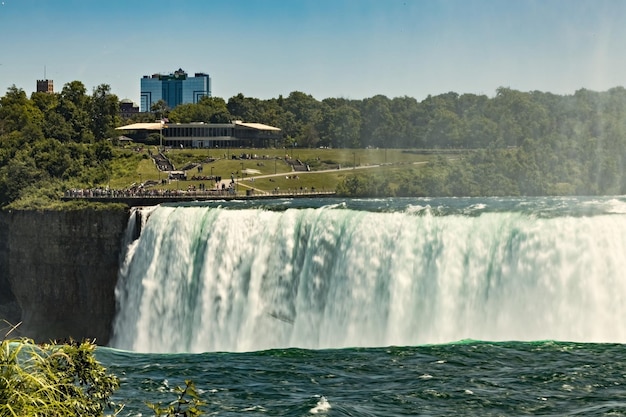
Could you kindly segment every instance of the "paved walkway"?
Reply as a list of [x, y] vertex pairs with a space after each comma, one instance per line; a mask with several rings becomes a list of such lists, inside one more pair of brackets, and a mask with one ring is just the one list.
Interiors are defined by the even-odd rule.
[[[380, 164], [375, 164], [371, 165], [367, 165], [354, 167], [337, 168], [333, 169], [310, 171], [300, 171], [286, 172], [271, 174], [257, 175], [247, 176], [245, 181], [240, 179], [235, 178], [235, 182], [241, 186], [251, 189], [263, 194], [271, 194], [271, 192], [258, 189], [251, 185], [251, 179], [260, 179], [286, 176], [291, 175], [301, 175], [325, 173], [344, 171], [360, 171], [384, 166]], [[223, 183], [227, 189], [231, 181], [230, 177], [222, 180], [217, 186], [221, 189]], [[427, 164], [427, 161], [423, 161], [419, 162], [414, 162], [410, 165], [420, 165]], [[393, 164], [387, 164], [391, 166]]]

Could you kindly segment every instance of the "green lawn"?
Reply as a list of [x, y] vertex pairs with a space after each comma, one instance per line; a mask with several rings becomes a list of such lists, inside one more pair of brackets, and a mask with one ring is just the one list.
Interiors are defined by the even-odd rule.
[[[186, 171], [188, 181], [161, 181], [167, 178], [167, 173], [158, 171], [148, 151], [156, 152], [156, 147], [136, 146], [116, 149], [112, 172], [108, 185], [113, 188], [123, 188], [150, 180], [159, 182], [158, 188], [169, 189], [186, 189], [190, 186], [198, 187], [201, 183], [208, 188], [212, 188], [214, 184], [206, 180], [190, 180], [194, 176], [221, 176], [223, 180], [230, 180], [231, 175], [240, 180], [238, 193], [245, 193], [246, 189], [253, 188], [257, 191], [270, 192], [277, 189], [281, 191], [308, 190], [333, 191], [342, 179], [357, 172], [379, 173], [385, 170], [406, 169], [407, 165], [427, 161], [435, 157], [431, 154], [422, 154], [394, 149], [224, 149], [174, 149], [166, 151], [166, 156], [171, 160], [177, 170], [191, 164], [201, 164], [202, 172], [195, 168]], [[292, 158], [300, 160], [311, 167], [311, 172], [293, 172], [290, 165], [285, 162], [285, 158]], [[256, 159], [238, 159], [245, 154], [256, 155]], [[268, 175], [272, 177], [256, 178]], [[253, 173], [247, 170], [259, 171]]]

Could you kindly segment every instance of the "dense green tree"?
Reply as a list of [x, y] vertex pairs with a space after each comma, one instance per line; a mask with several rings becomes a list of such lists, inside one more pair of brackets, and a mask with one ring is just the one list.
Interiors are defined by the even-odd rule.
[[364, 100], [362, 104], [361, 115], [362, 119], [361, 128], [361, 146], [365, 147], [369, 146], [383, 148], [392, 145], [389, 140], [395, 134], [394, 127], [394, 117], [391, 111], [390, 105], [390, 101], [385, 95], [379, 95]]
[[150, 107], [150, 112], [155, 116], [150, 121], [158, 120], [162, 120], [168, 117], [171, 110], [163, 98], [154, 103]]
[[385, 143], [384, 147], [401, 148], [425, 147], [424, 138], [428, 121], [425, 107], [419, 103], [414, 98], [406, 97], [397, 97], [392, 99], [390, 105], [390, 109], [394, 117], [394, 133]]
[[25, 129], [41, 129], [43, 122], [43, 113], [32, 101], [28, 99], [24, 91], [14, 86], [11, 86], [4, 97], [0, 98], [0, 135], [14, 131], [21, 131]]
[[246, 97], [241, 93], [240, 93], [230, 98], [227, 103], [227, 109], [234, 119], [245, 121], [254, 121], [261, 122], [261, 118], [259, 117], [258, 110], [261, 101], [255, 98]]
[[290, 112], [284, 112], [280, 104], [280, 100], [276, 99], [271, 99], [264, 101], [259, 101], [257, 106], [255, 106], [256, 112], [251, 114], [250, 119], [243, 121], [254, 121], [266, 124], [272, 126], [280, 127], [295, 124], [295, 116]]
[[93, 135], [97, 141], [113, 136], [114, 130], [119, 124], [119, 116], [120, 110], [118, 97], [111, 93], [111, 87], [107, 84], [102, 84], [94, 89], [91, 100], [91, 126]]
[[210, 109], [212, 113], [210, 120], [211, 123], [229, 123], [232, 121], [232, 117], [227, 107], [225, 100], [219, 97], [208, 97], [204, 96], [199, 100], [198, 105], [206, 107]]
[[178, 106], [169, 113], [168, 119], [173, 123], [209, 122], [212, 115], [209, 108], [191, 103], [186, 103]]
[[281, 107], [288, 116], [290, 112], [294, 117], [287, 116], [284, 120], [286, 124], [283, 128], [285, 135], [292, 138], [297, 142], [304, 140], [305, 128], [308, 125], [313, 126], [317, 125], [321, 117], [321, 103], [317, 101], [314, 97], [298, 91], [294, 91], [286, 98], [281, 100]]
[[45, 92], [34, 92], [31, 96], [31, 100], [36, 107], [44, 114], [54, 110], [58, 105], [59, 94], [52, 94]]
[[437, 108], [431, 118], [427, 126], [425, 142], [426, 146], [432, 148], [445, 148], [452, 147], [457, 148], [462, 147], [463, 131], [462, 120], [452, 111], [444, 108]]
[[37, 170], [34, 159], [30, 157], [28, 148], [22, 148], [24, 149], [16, 153], [14, 157], [9, 160], [6, 165], [0, 166], [0, 202], [7, 203], [19, 198], [23, 190], [42, 179], [43, 173]]
[[48, 139], [46, 140], [41, 140], [34, 143], [31, 149], [31, 154], [35, 161], [35, 165], [39, 170], [43, 172], [48, 176], [53, 177], [62, 178], [66, 170], [73, 164], [67, 148], [59, 141], [55, 139]]
[[71, 140], [78, 142], [91, 142], [94, 137], [91, 127], [91, 103], [90, 98], [86, 93], [86, 89], [83, 83], [79, 81], [74, 81], [64, 85], [60, 95], [59, 102], [57, 109], [59, 113], [70, 126], [71, 132]]
[[52, 139], [56, 139], [62, 142], [68, 142], [72, 140], [74, 134], [71, 123], [66, 120], [60, 113], [53, 109], [49, 111], [45, 114], [44, 127], [44, 136]]
[[319, 124], [323, 133], [321, 135], [321, 144], [324, 146], [330, 146], [334, 148], [355, 148], [360, 147], [361, 116], [358, 110], [351, 106], [345, 104], [333, 109], [324, 112], [322, 119]]
[[535, 101], [530, 93], [526, 93], [502, 87], [497, 90], [496, 96], [492, 103], [492, 110], [496, 121], [500, 128], [500, 139], [508, 146], [519, 146], [526, 138], [537, 138], [547, 133], [550, 122], [545, 108]]
[[307, 123], [309, 124], [304, 125], [299, 139], [298, 146], [307, 148], [311, 148], [316, 147], [319, 142], [319, 134], [316, 128], [312, 123]]
[[231, 116], [223, 99], [210, 97], [202, 97], [198, 103], [192, 103], [182, 104], [173, 109], [169, 114], [169, 118], [172, 122], [183, 123], [199, 122], [210, 123], [229, 123], [231, 120]]

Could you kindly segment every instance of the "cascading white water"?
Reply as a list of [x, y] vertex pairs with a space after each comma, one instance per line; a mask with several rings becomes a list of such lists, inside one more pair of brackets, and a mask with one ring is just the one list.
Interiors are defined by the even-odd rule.
[[119, 311], [114, 326], [113, 347], [144, 352], [249, 351], [283, 347], [326, 348], [444, 343], [468, 338], [484, 340], [555, 340], [626, 343], [626, 215], [540, 218], [522, 213], [496, 212], [475, 216], [453, 215], [417, 215], [406, 212], [383, 213], [344, 209], [289, 209], [285, 211], [162, 206], [154, 210], [120, 272], [118, 290]]

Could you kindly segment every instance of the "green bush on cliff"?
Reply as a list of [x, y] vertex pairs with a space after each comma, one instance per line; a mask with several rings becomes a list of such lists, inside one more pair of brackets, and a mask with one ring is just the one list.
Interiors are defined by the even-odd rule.
[[52, 417], [79, 416], [103, 416], [107, 407], [112, 407], [110, 397], [119, 386], [118, 377], [108, 373], [104, 367], [96, 361], [94, 355], [95, 345], [90, 342], [38, 345], [28, 339], [5, 339], [0, 344], [0, 416], [48, 416]]

